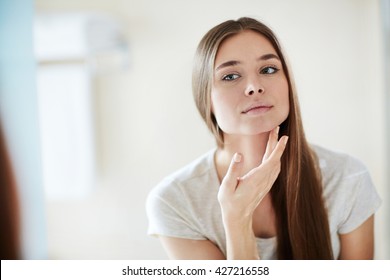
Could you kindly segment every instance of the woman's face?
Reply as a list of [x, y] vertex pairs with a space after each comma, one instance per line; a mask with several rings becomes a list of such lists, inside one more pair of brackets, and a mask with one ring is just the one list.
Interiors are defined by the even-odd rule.
[[220, 46], [216, 56], [214, 68], [214, 79], [211, 94], [212, 110], [219, 126], [225, 134], [246, 135], [254, 135], [269, 131], [282, 123], [287, 117], [289, 113], [289, 93], [288, 82], [282, 67], [282, 63], [270, 42], [262, 35], [253, 31], [244, 31], [224, 40]]

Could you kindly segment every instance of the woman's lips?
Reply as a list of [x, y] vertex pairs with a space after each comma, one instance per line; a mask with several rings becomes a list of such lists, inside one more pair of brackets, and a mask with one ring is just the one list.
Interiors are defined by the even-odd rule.
[[253, 105], [246, 109], [241, 113], [246, 114], [258, 114], [267, 112], [274, 107], [270, 105]]

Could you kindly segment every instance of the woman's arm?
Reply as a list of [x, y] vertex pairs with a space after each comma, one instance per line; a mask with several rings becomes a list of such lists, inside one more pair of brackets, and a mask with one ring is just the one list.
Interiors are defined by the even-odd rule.
[[259, 259], [256, 241], [252, 225], [253, 213], [258, 205], [267, 194], [275, 181], [280, 171], [280, 159], [284, 151], [288, 138], [284, 135], [278, 142], [278, 129], [276, 128], [270, 134], [265, 154], [263, 158], [263, 162], [243, 176], [239, 178], [243, 163], [243, 158], [240, 154], [235, 154], [226, 175], [222, 181], [218, 195], [226, 237], [226, 257], [222, 252], [215, 244], [207, 240], [196, 240], [159, 236], [161, 242], [170, 259]]
[[374, 215], [370, 216], [363, 224], [353, 231], [349, 233], [340, 235], [340, 254], [339, 259], [346, 260], [354, 260], [373, 259], [374, 255]]
[[226, 259], [224, 255], [220, 250], [215, 244], [208, 240], [195, 240], [179, 238], [170, 237], [162, 236], [158, 236], [161, 242], [170, 259], [191, 260], [221, 260]]
[[249, 260], [260, 259], [259, 254], [257, 248], [256, 238], [253, 230], [252, 221], [252, 215], [249, 217], [237, 217], [226, 215], [228, 216], [223, 218], [224, 226], [225, 229], [226, 241], [227, 259], [234, 259]]
[[288, 136], [283, 136], [278, 142], [278, 128], [276, 128], [270, 134], [263, 160], [261, 164], [250, 171], [240, 178], [240, 174], [244, 160], [241, 155], [235, 154], [232, 160], [226, 175], [222, 181], [218, 195], [218, 199], [221, 207], [222, 217], [226, 235], [227, 259], [259, 259], [256, 241], [252, 226], [253, 214], [258, 205], [268, 193], [280, 173], [281, 163], [281, 158], [287, 144]]

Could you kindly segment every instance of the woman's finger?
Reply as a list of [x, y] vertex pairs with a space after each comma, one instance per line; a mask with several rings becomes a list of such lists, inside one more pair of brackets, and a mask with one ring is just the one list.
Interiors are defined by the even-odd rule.
[[[275, 148], [272, 152], [270, 156], [259, 166], [253, 169], [241, 178], [244, 180], [250, 180], [254, 182], [257, 182], [256, 185], [266, 185], [269, 187], [271, 187], [280, 171], [281, 162], [281, 158], [285, 149], [288, 140], [288, 136], [283, 136], [277, 143]], [[268, 191], [268, 188], [265, 189]], [[263, 183], [265, 184], [258, 184]]]
[[222, 186], [230, 190], [234, 191], [237, 186], [240, 173], [242, 169], [243, 156], [239, 153], [235, 153], [232, 159], [228, 170], [224, 178], [223, 178], [221, 186]]
[[277, 143], [276, 146], [270, 155], [267, 160], [271, 160], [280, 161], [280, 160], [282, 156], [288, 141], [288, 136], [285, 135], [284, 137], [283, 135]]
[[267, 144], [265, 153], [263, 157], [263, 163], [266, 159], [267, 160], [274, 150], [278, 142], [278, 136], [280, 127], [278, 126], [272, 130], [269, 134], [269, 136]]

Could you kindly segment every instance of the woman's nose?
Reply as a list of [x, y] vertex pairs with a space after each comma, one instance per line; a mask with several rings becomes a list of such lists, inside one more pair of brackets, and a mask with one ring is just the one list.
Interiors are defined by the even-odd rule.
[[255, 94], [255, 93], [259, 93], [260, 94], [264, 93], [264, 87], [260, 85], [255, 86], [251, 85], [246, 89], [245, 94], [247, 96], [251, 96]]

